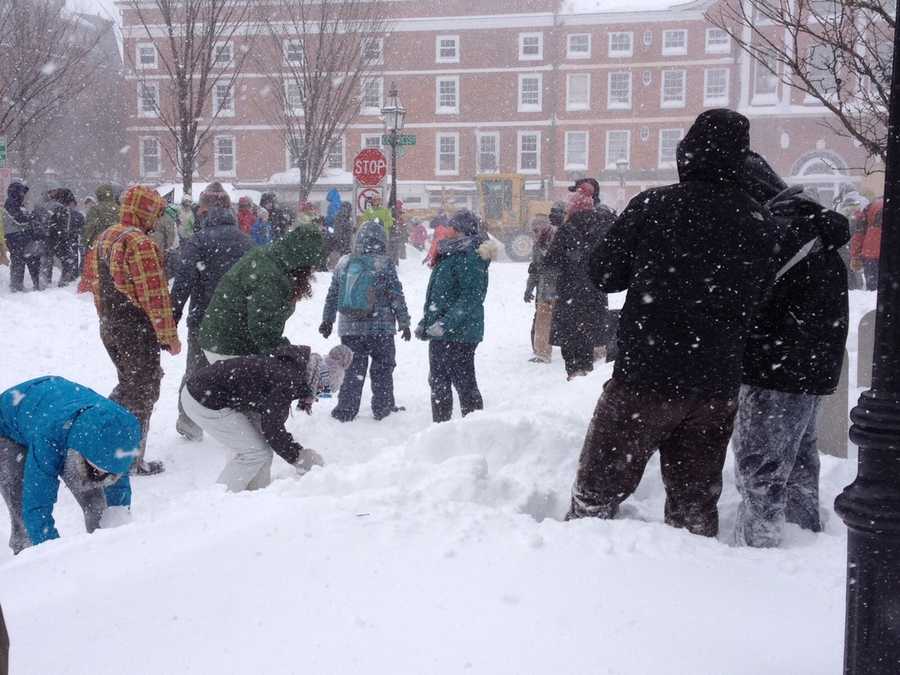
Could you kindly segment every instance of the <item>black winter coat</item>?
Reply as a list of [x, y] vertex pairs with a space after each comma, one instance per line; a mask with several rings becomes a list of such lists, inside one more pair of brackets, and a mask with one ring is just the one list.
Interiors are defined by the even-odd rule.
[[554, 307], [551, 332], [551, 344], [561, 346], [567, 344], [586, 344], [599, 347], [606, 343], [606, 316], [608, 308], [607, 295], [592, 282], [589, 273], [589, 259], [591, 252], [611, 227], [613, 220], [612, 212], [595, 210], [577, 213], [565, 222], [557, 232], [543, 261], [544, 266], [557, 273], [556, 284], [557, 301]]
[[848, 295], [847, 270], [838, 250], [850, 240], [849, 224], [845, 217], [833, 211], [819, 211], [804, 219], [803, 227], [811, 227], [813, 237], [818, 233], [819, 238], [812, 251], [780, 277], [758, 311], [748, 338], [743, 363], [743, 384], [785, 392], [825, 395], [833, 393], [839, 382], [848, 330]]
[[741, 380], [744, 347], [755, 311], [776, 273], [801, 247], [800, 241], [782, 236], [770, 213], [743, 191], [737, 182], [749, 145], [749, 124], [744, 117], [730, 111], [714, 110], [702, 114], [678, 147], [679, 184], [648, 190], [635, 197], [591, 256], [591, 275], [595, 285], [608, 292], [628, 290], [617, 333], [618, 354], [613, 377], [640, 389], [656, 391], [675, 398], [732, 399], [736, 396]]
[[228, 408], [245, 413], [260, 414], [262, 435], [274, 451], [290, 464], [296, 463], [303, 448], [284, 427], [290, 414], [293, 401], [313, 397], [313, 393], [307, 381], [306, 369], [310, 358], [310, 348], [287, 345], [278, 348], [269, 356], [242, 356], [218, 362], [195, 371], [185, 384], [192, 397], [204, 407], [214, 410]]
[[177, 253], [177, 260], [171, 296], [175, 321], [180, 321], [187, 299], [191, 300], [189, 316], [187, 322], [189, 328], [199, 328], [219, 281], [244, 254], [254, 247], [248, 236], [241, 232], [232, 212], [224, 209], [214, 208], [209, 213], [200, 230], [191, 238], [183, 242]]

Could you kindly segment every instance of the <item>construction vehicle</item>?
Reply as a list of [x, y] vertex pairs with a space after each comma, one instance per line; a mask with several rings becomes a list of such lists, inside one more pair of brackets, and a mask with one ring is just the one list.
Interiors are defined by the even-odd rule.
[[525, 194], [525, 177], [518, 174], [486, 174], [475, 177], [479, 206], [478, 210], [484, 219], [488, 233], [503, 243], [510, 260], [521, 262], [530, 261], [534, 244], [533, 235], [533, 228], [536, 221], [548, 220], [552, 202], [529, 199]]

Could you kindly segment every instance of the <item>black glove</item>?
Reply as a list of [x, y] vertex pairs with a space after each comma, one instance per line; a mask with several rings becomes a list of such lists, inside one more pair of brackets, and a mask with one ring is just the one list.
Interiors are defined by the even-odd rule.
[[529, 303], [533, 302], [534, 296], [534, 295], [532, 291], [528, 290], [527, 289], [524, 295], [524, 302]]
[[416, 328], [414, 333], [417, 339], [421, 340], [425, 340], [427, 339], [425, 331], [424, 325], [420, 323]]
[[333, 322], [323, 321], [320, 325], [318, 331], [324, 338], [328, 339], [332, 332], [333, 326]]
[[409, 342], [412, 336], [411, 331], [409, 326], [405, 326], [400, 330], [401, 336], [404, 341]]

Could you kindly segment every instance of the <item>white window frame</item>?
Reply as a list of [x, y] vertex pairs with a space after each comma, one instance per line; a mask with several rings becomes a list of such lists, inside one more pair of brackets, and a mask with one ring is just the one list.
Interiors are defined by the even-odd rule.
[[[517, 172], [526, 175], [539, 175], [541, 171], [542, 140], [540, 131], [521, 130], [517, 132]], [[536, 168], [532, 169], [523, 168], [522, 163], [522, 144], [524, 136], [533, 136], [537, 138], [536, 153]]]
[[631, 130], [615, 129], [613, 130], [607, 130], [606, 134], [605, 155], [605, 167], [608, 169], [613, 169], [617, 168], [615, 159], [611, 161], [610, 154], [610, 139], [612, 134], [626, 134], [626, 148], [625, 159], [630, 165], [631, 145]]
[[[361, 134], [360, 141], [360, 149], [373, 148], [383, 149], [384, 147], [382, 143], [382, 133], [371, 134], [373, 133], [365, 133]], [[371, 145], [367, 144], [367, 141], [374, 138], [377, 139], [377, 145]]]
[[[345, 153], [346, 145], [344, 136], [339, 136], [332, 144], [328, 151], [326, 161], [326, 169], [336, 169], [343, 170], [346, 164], [345, 161], [346, 160]], [[338, 143], [340, 146], [340, 162], [339, 166], [333, 166], [331, 160], [333, 151]]]
[[[727, 32], [718, 28], [707, 28], [705, 32], [705, 52], [708, 54], [726, 54], [731, 52], [731, 39]], [[725, 41], [722, 43], [711, 43], [710, 39], [712, 34], [713, 35], [717, 33], [722, 33], [725, 37]]]
[[[569, 131], [565, 132], [564, 145], [564, 168], [568, 171], [587, 171], [589, 164], [590, 140], [590, 133], [586, 130], [577, 130], [575, 131]], [[576, 163], [571, 160], [570, 156], [569, 139], [575, 135], [584, 136], [584, 163]]]
[[365, 61], [366, 65], [383, 65], [384, 61], [384, 37], [368, 37], [364, 39], [363, 51], [363, 56], [365, 56], [365, 50], [372, 44], [378, 44], [378, 57], [371, 61]]
[[[625, 58], [632, 57], [634, 53], [634, 33], [631, 31], [613, 31], [608, 34], [608, 57], [613, 58]], [[613, 45], [614, 37], [624, 35], [629, 35], [629, 48], [625, 50], [618, 49], [614, 50]]]
[[[229, 41], [215, 43], [212, 56], [212, 67], [227, 68], [233, 65], [234, 61], [234, 49], [233, 44]], [[223, 63], [219, 59], [219, 55], [223, 49], [227, 49], [228, 55], [228, 61]]]
[[[660, 80], [660, 102], [661, 108], [671, 109], [674, 108], [683, 108], [686, 106], [687, 80], [687, 71], [684, 69], [665, 69], [661, 71]], [[680, 100], [674, 100], [666, 101], [665, 95], [666, 79], [668, 73], [680, 73], [682, 80], [682, 94]]]
[[[460, 106], [460, 80], [459, 76], [440, 76], [435, 78], [435, 113], [440, 115], [451, 114], [459, 114]], [[455, 106], [441, 106], [441, 83], [453, 82], [454, 86], [454, 92]]]
[[[667, 29], [663, 31], [662, 40], [662, 56], [680, 56], [688, 54], [688, 33], [687, 29]], [[676, 34], [682, 34], [684, 37], [684, 43], [682, 46], [668, 47], [666, 46], [667, 38]]]
[[[162, 151], [161, 144], [158, 137], [152, 136], [139, 137], [139, 149], [140, 175], [143, 177], [157, 177], [162, 175]], [[144, 143], [147, 141], [153, 141], [157, 149], [157, 171], [153, 172], [145, 171], [145, 156]]]
[[[234, 81], [227, 83], [216, 83], [213, 88], [212, 94], [213, 116], [220, 118], [235, 117], [235, 109], [236, 105], [234, 93]], [[230, 106], [227, 108], [219, 109], [220, 101], [218, 94], [219, 87], [227, 87], [229, 96]]]
[[[138, 117], [147, 118], [153, 118], [158, 117], [161, 104], [160, 95], [160, 85], [158, 81], [141, 81], [139, 80], [137, 84], [137, 105]], [[143, 105], [144, 99], [144, 90], [150, 90], [154, 92], [154, 97], [156, 105], [155, 109], [151, 111], [145, 110]]]
[[[543, 100], [543, 78], [542, 73], [520, 73], [518, 77], [518, 85], [517, 108], [518, 112], [541, 112]], [[529, 103], [524, 105], [522, 101], [523, 87], [523, 79], [536, 79], [538, 83], [538, 104]]]
[[[285, 89], [284, 93], [285, 99], [285, 109], [288, 114], [299, 117], [304, 115], [304, 99], [301, 86], [292, 78], [288, 78], [284, 84]], [[296, 87], [300, 97], [300, 105], [299, 107], [292, 105], [293, 98], [290, 91], [292, 87]]]
[[[500, 132], [476, 132], [476, 172], [479, 174], [496, 174], [500, 173]], [[494, 169], [485, 169], [481, 164], [481, 158], [482, 154], [481, 145], [482, 138], [494, 138], [496, 165]]]
[[[140, 70], [154, 70], [158, 68], [159, 60], [158, 50], [154, 42], [140, 42], [135, 45], [135, 69]], [[143, 49], [152, 49], [153, 55], [153, 60], [152, 64], [143, 64], [141, 57], [141, 53]]]
[[[592, 35], [589, 33], [572, 33], [567, 35], [567, 59], [587, 59], [591, 57], [592, 47]], [[572, 37], [587, 37], [587, 51], [572, 51]]]
[[[460, 35], [437, 35], [435, 39], [435, 62], [443, 64], [452, 64], [460, 62]], [[450, 40], [454, 41], [454, 51], [455, 55], [451, 57], [445, 57], [441, 55], [441, 42]]]
[[[751, 60], [750, 86], [751, 98], [751, 105], [774, 105], [778, 103], [778, 94], [780, 86], [780, 75], [779, 71], [781, 66], [776, 57], [775, 64], [775, 73], [771, 71], [754, 56]], [[773, 92], [757, 92], [758, 75], [763, 72], [768, 76], [775, 77], [775, 85]]]
[[[590, 110], [591, 104], [591, 73], [587, 72], [580, 72], [567, 74], [566, 79], [566, 111], [585, 111]], [[572, 95], [572, 81], [576, 78], [586, 78], [587, 85], [585, 94], [586, 94], [585, 101], [581, 102], [573, 101], [571, 97]]]
[[[633, 80], [631, 71], [614, 71], [608, 73], [607, 82], [607, 110], [630, 110], [632, 106], [633, 94]], [[612, 100], [612, 88], [613, 76], [628, 75], [628, 99], [627, 103], [618, 102]]]
[[[365, 115], [381, 115], [381, 109], [384, 104], [384, 79], [379, 77], [365, 79], [360, 85], [361, 89], [360, 102], [360, 114]], [[365, 95], [367, 85], [372, 82], [377, 82], [379, 87], [379, 102], [377, 106], [366, 106]]]
[[[730, 69], [726, 67], [720, 68], [708, 68], [704, 69], [704, 86], [703, 93], [705, 106], [712, 106], [727, 105], [730, 97]], [[719, 96], [710, 96], [708, 91], [710, 72], [725, 72], [725, 91], [723, 95]]]
[[[544, 44], [542, 32], [528, 32], [524, 33], [519, 33], [518, 41], [519, 61], [536, 61], [543, 60], [543, 48]], [[538, 54], [524, 54], [525, 44], [525, 40], [529, 38], [538, 38]]]
[[[452, 176], [459, 175], [460, 159], [460, 134], [457, 132], [440, 132], [435, 135], [435, 175], [442, 176]], [[454, 167], [452, 170], [446, 169], [441, 169], [441, 143], [442, 139], [453, 139], [455, 151], [454, 154]]]
[[[283, 51], [283, 57], [285, 65], [297, 64], [301, 64], [305, 54], [303, 40], [299, 38], [290, 38], [284, 40], [282, 45]], [[299, 48], [300, 60], [288, 58], [293, 45]]]
[[[236, 139], [234, 135], [217, 135], [213, 137], [214, 147], [214, 173], [216, 176], [233, 177], [237, 175], [237, 158]], [[232, 168], [229, 170], [221, 170], [220, 163], [219, 142], [225, 140], [231, 140], [232, 162]]]
[[665, 132], [680, 132], [679, 143], [684, 137], [685, 132], [683, 128], [666, 128], [661, 130], [660, 128], [658, 137], [659, 141], [658, 146], [658, 167], [662, 169], [676, 167], [677, 146], [678, 144], [676, 141], [675, 151], [671, 160], [663, 160], [663, 137]]

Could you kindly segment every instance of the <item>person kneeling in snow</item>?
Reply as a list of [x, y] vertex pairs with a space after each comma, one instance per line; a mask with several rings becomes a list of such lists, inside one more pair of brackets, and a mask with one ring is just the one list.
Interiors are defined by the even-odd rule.
[[285, 345], [264, 356], [243, 356], [217, 362], [193, 372], [181, 394], [181, 402], [188, 415], [205, 431], [235, 452], [217, 480], [232, 492], [260, 489], [269, 485], [272, 459], [275, 452], [302, 474], [315, 466], [324, 464], [319, 454], [300, 445], [285, 428], [293, 400], [299, 400], [301, 409], [309, 413], [318, 393], [330, 386], [334, 390], [339, 389], [353, 356], [351, 350], [343, 345], [336, 347], [325, 357], [311, 353], [309, 347]]
[[117, 506], [129, 507], [132, 500], [128, 472], [140, 450], [141, 426], [137, 418], [122, 406], [83, 386], [59, 377], [42, 377], [22, 383], [0, 394], [0, 491], [10, 511], [11, 525], [10, 547], [15, 555], [29, 546], [59, 537], [52, 514], [61, 478], [72, 492], [83, 511], [87, 531], [92, 532], [100, 526], [102, 518], [108, 507]]

